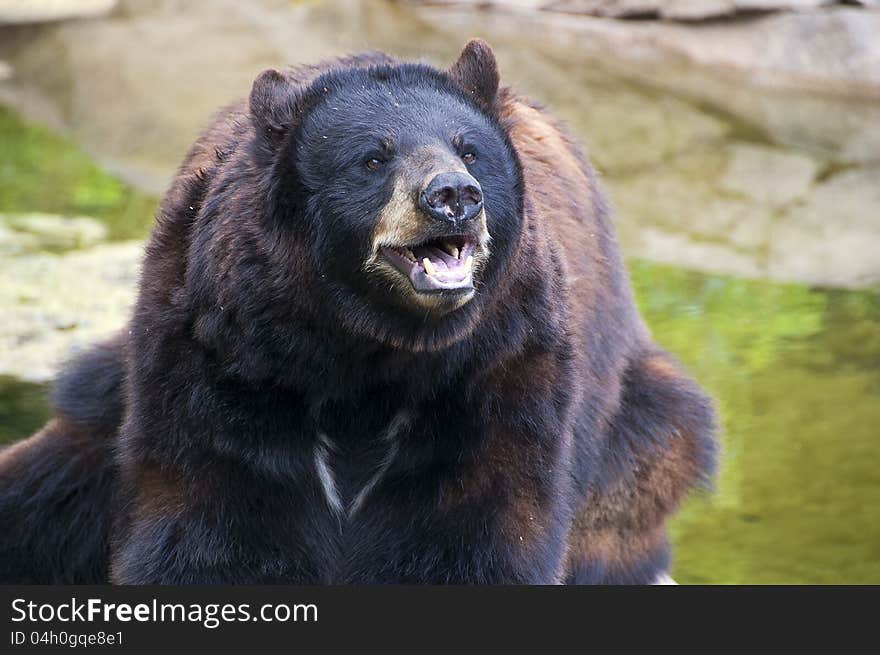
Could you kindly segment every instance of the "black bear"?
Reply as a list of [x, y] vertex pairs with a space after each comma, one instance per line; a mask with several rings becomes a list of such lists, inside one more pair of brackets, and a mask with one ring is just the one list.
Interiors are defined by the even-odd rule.
[[136, 307], [124, 333], [74, 362], [55, 386], [56, 417], [38, 434], [0, 453], [0, 577], [4, 582], [227, 583], [651, 583], [664, 575], [670, 565], [665, 522], [691, 487], [709, 478], [715, 457], [713, 405], [699, 387], [654, 343], [638, 315], [602, 193], [581, 149], [546, 111], [500, 86], [495, 56], [486, 44], [475, 39], [447, 71], [374, 53], [257, 77], [248, 101], [226, 109], [190, 150], [162, 204], [146, 252]]

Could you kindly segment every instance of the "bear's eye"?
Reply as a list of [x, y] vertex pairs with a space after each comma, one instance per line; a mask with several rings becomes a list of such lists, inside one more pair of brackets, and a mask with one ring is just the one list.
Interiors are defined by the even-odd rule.
[[382, 166], [382, 161], [377, 158], [373, 157], [366, 160], [365, 164], [368, 169], [372, 171], [376, 171]]
[[461, 157], [463, 161], [467, 164], [471, 164], [476, 161], [477, 158], [475, 153], [471, 152], [465, 152]]

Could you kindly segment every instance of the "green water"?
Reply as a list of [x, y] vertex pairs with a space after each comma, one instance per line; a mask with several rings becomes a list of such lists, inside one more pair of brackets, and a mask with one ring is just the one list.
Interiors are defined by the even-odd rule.
[[0, 444], [12, 442], [37, 430], [49, 418], [49, 410], [46, 399], [47, 390], [46, 385], [24, 382], [10, 376], [0, 376]]
[[[703, 274], [641, 261], [629, 262], [640, 307], [659, 343], [675, 353], [717, 399], [723, 426], [724, 454], [715, 492], [690, 499], [672, 526], [675, 555], [674, 577], [682, 583], [880, 583], [880, 345], [880, 290], [843, 291]], [[94, 216], [108, 224], [112, 238], [144, 235], [156, 200], [136, 192], [100, 170], [75, 146], [0, 109], [0, 212], [43, 211]], [[0, 376], [0, 442], [9, 442], [36, 430], [48, 415], [43, 386]]]
[[42, 212], [72, 216], [83, 215], [100, 219], [107, 227], [112, 238], [141, 238], [151, 223], [156, 204], [155, 199], [132, 189], [100, 169], [87, 155], [64, 139], [39, 126], [24, 121], [0, 105], [0, 213]]
[[692, 498], [672, 525], [675, 553], [674, 577], [682, 583], [880, 583], [880, 387], [880, 290], [851, 292], [710, 276], [639, 262], [630, 263], [641, 310], [660, 344], [676, 354], [717, 399], [724, 432], [721, 470], [714, 494]]

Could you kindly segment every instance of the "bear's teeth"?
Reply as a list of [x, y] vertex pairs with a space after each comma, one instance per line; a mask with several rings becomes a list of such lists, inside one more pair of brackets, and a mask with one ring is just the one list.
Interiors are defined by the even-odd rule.
[[459, 248], [452, 243], [448, 242], [442, 242], [441, 246], [444, 251], [448, 254], [457, 259], [459, 255]]
[[407, 248], [402, 249], [402, 254], [406, 257], [412, 261], [416, 261], [416, 258], [411, 249]]
[[465, 270], [468, 271], [472, 268], [474, 259], [472, 255], [469, 255], [465, 261]]
[[434, 276], [436, 273], [436, 269], [433, 265], [428, 258], [424, 258], [422, 263], [425, 270], [428, 275]]

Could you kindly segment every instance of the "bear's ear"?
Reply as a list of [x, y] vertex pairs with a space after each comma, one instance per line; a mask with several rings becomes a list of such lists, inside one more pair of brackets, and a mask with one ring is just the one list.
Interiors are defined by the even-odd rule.
[[279, 142], [287, 131], [293, 126], [297, 111], [297, 101], [298, 97], [295, 89], [283, 75], [276, 70], [270, 69], [262, 72], [256, 79], [252, 88], [249, 100], [250, 113], [255, 127], [258, 133], [275, 143]]
[[493, 109], [500, 82], [496, 59], [491, 47], [484, 41], [480, 39], [472, 39], [465, 46], [456, 62], [448, 69], [447, 73], [456, 85], [472, 97], [483, 108], [490, 111]]

